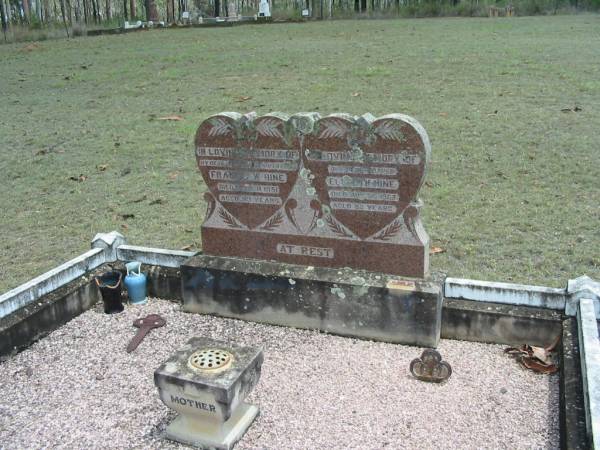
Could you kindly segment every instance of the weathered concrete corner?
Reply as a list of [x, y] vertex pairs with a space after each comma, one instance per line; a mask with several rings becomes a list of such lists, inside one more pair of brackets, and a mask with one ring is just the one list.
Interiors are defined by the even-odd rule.
[[91, 248], [100, 248], [105, 249], [106, 262], [112, 262], [117, 260], [117, 250], [120, 245], [126, 244], [126, 240], [124, 236], [116, 231], [114, 231], [107, 233], [97, 233], [92, 240], [91, 244]]
[[600, 341], [597, 322], [595, 318], [594, 309], [594, 303], [599, 303], [588, 298], [581, 298], [578, 307], [577, 316], [580, 347], [581, 363], [581, 372], [583, 376], [583, 388], [586, 411], [586, 425], [588, 437], [594, 450], [600, 450]]
[[575, 279], [568, 280], [567, 291], [568, 296], [565, 307], [565, 315], [572, 316], [576, 316], [580, 300], [584, 298], [590, 299], [594, 302], [595, 315], [596, 319], [600, 321], [600, 282], [596, 281], [588, 276], [584, 275]]

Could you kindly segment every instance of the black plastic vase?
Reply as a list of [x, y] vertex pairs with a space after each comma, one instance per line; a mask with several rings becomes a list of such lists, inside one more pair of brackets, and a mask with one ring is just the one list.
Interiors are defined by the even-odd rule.
[[122, 312], [124, 309], [121, 298], [122, 288], [122, 273], [115, 271], [107, 272], [95, 278], [96, 283], [100, 290], [104, 305], [104, 313], [111, 314]]

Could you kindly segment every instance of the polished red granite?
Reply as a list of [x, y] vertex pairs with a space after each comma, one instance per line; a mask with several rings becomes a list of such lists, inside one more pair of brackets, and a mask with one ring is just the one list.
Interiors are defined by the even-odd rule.
[[283, 114], [259, 116], [223, 113], [211, 117], [200, 125], [195, 139], [197, 163], [208, 189], [205, 195], [208, 206], [202, 229], [203, 250], [205, 254], [271, 260], [310, 266], [347, 267], [420, 278], [428, 274], [429, 239], [422, 225], [419, 214], [421, 204], [417, 196], [426, 172], [430, 151], [429, 141], [425, 130], [415, 119], [398, 114], [375, 118], [369, 114], [359, 117], [340, 114], [322, 118], [316, 113], [300, 114], [289, 117]]

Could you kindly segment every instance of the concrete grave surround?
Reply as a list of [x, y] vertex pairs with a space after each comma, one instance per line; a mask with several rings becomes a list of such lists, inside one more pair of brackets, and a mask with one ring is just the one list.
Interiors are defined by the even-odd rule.
[[208, 205], [202, 229], [203, 252], [210, 255], [250, 258], [310, 266], [346, 267], [409, 277], [424, 278], [428, 273], [429, 238], [421, 223], [418, 193], [425, 176], [430, 156], [429, 139], [423, 127], [413, 118], [398, 113], [376, 118], [369, 114], [358, 117], [341, 113], [321, 118], [316, 112], [290, 116], [274, 113], [258, 117], [252, 114], [222, 113], [209, 118], [199, 126], [195, 141], [197, 163], [208, 189], [205, 198]]
[[[162, 402], [167, 406], [181, 413], [167, 428], [166, 435], [173, 440], [202, 448], [231, 449], [247, 430], [259, 412], [258, 407], [244, 402], [245, 398], [259, 381], [263, 359], [262, 351], [257, 348], [236, 346], [204, 337], [195, 337], [190, 340], [154, 372], [154, 379]], [[227, 364], [219, 369], [198, 370], [191, 365], [189, 358], [201, 350], [224, 351], [231, 356]]]
[[181, 265], [183, 307], [185, 311], [293, 327], [320, 330], [336, 334], [390, 342], [435, 347], [439, 343], [442, 318], [442, 275], [437, 274], [421, 281], [350, 269], [339, 269], [312, 267], [256, 260], [197, 255]]

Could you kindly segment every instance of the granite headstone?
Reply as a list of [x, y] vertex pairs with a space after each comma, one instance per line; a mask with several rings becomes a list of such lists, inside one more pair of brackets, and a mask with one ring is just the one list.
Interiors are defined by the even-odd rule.
[[316, 112], [289, 116], [277, 113], [257, 117], [253, 114], [221, 113], [208, 118], [199, 126], [195, 141], [197, 163], [208, 189], [205, 195], [208, 207], [202, 229], [202, 243], [204, 254], [277, 261], [308, 266], [347, 267], [402, 276], [424, 278], [428, 273], [429, 239], [422, 225], [419, 213], [422, 205], [417, 196], [425, 176], [430, 155], [429, 139], [423, 127], [413, 118], [398, 113], [376, 118], [369, 114], [358, 117], [344, 114], [336, 114], [321, 118]]

